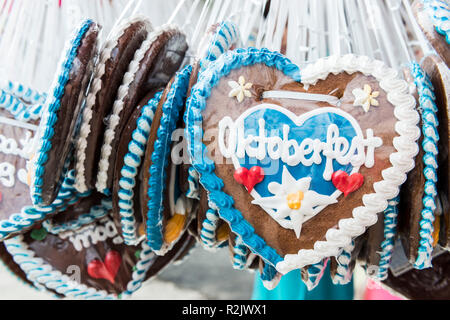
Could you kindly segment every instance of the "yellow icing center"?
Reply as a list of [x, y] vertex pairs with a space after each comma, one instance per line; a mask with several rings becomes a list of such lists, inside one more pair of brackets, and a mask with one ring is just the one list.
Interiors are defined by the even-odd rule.
[[186, 217], [185, 215], [178, 214], [174, 214], [174, 215], [168, 222], [165, 229], [164, 240], [167, 243], [171, 243], [177, 239], [178, 239], [185, 225]]
[[289, 208], [293, 210], [297, 210], [301, 208], [301, 202], [304, 198], [304, 193], [301, 191], [297, 191], [299, 192], [289, 194], [287, 197], [287, 203]]
[[217, 230], [217, 232], [216, 237], [218, 242], [222, 242], [226, 240], [228, 240], [230, 229], [229, 230], [229, 226], [227, 223], [223, 223]]
[[440, 216], [436, 216], [433, 226], [434, 226], [433, 237], [433, 247], [437, 247], [436, 246], [439, 240], [440, 222]]
[[145, 224], [143, 223], [141, 223], [138, 228], [138, 232], [140, 236], [142, 236], [146, 235]]

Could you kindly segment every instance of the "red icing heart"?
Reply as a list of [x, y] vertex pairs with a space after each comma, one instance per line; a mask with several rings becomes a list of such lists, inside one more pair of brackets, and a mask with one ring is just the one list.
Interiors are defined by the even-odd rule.
[[257, 166], [253, 166], [249, 171], [247, 168], [241, 167], [236, 170], [235, 169], [234, 177], [237, 182], [244, 185], [247, 189], [249, 193], [252, 191], [255, 185], [263, 181], [265, 174], [264, 176], [264, 171], [261, 167]]
[[98, 259], [92, 260], [88, 265], [87, 269], [88, 273], [92, 278], [99, 279], [105, 279], [109, 281], [113, 284], [115, 283], [115, 278], [118, 271], [120, 267], [122, 260], [122, 256], [121, 258], [120, 254], [116, 251], [111, 250], [107, 252], [104, 262]]
[[349, 176], [345, 171], [340, 170], [333, 173], [332, 177], [332, 181], [334, 185], [339, 191], [343, 192], [345, 197], [349, 194], [359, 189], [363, 185], [364, 181], [364, 176], [359, 173], [355, 173]]

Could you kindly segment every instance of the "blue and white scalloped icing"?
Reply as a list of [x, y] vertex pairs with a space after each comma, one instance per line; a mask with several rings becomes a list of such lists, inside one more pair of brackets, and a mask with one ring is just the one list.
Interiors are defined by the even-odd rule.
[[12, 81], [4, 81], [6, 82], [2, 85], [2, 89], [11, 94], [23, 100], [28, 104], [44, 104], [47, 96], [46, 92], [45, 94], [29, 87], [18, 82]]
[[440, 0], [424, 0], [424, 8], [426, 9], [429, 16], [430, 17], [437, 32], [445, 37], [447, 43], [450, 44], [450, 9], [449, 4], [444, 1]]
[[[406, 82], [398, 78], [398, 72], [387, 67], [383, 62], [363, 56], [346, 55], [341, 57], [335, 56], [319, 60], [302, 71], [287, 58], [279, 53], [266, 49], [246, 48], [225, 53], [200, 74], [188, 100], [185, 118], [188, 149], [192, 164], [200, 176], [200, 182], [208, 192], [209, 205], [219, 213], [220, 217], [229, 223], [232, 231], [242, 238], [246, 246], [261, 257], [265, 262], [277, 267], [278, 271], [284, 274], [292, 270], [320, 262], [327, 257], [335, 255], [368, 227], [376, 223], [378, 213], [383, 211], [387, 206], [387, 201], [398, 194], [399, 187], [404, 181], [405, 176], [414, 166], [414, 159], [418, 151], [417, 140], [421, 134], [418, 127], [419, 115], [415, 109], [416, 103], [414, 97], [407, 92], [408, 87]], [[257, 234], [252, 226], [234, 206], [234, 198], [223, 191], [224, 183], [215, 173], [215, 163], [208, 156], [208, 150], [202, 141], [203, 133], [201, 125], [203, 120], [202, 112], [206, 107], [211, 91], [219, 82], [221, 78], [227, 76], [231, 71], [244, 66], [251, 66], [259, 63], [277, 69], [293, 80], [308, 85], [313, 85], [331, 73], [343, 72], [352, 73], [359, 72], [373, 76], [381, 83], [388, 96], [394, 95], [399, 98], [390, 100], [395, 108], [394, 114], [397, 120], [396, 129], [400, 136], [393, 139], [395, 150], [390, 157], [391, 166], [382, 171], [384, 180], [374, 183], [375, 192], [364, 196], [364, 204], [353, 209], [352, 218], [341, 220], [338, 229], [332, 228], [326, 233], [325, 240], [316, 242], [313, 249], [301, 249], [295, 254], [288, 254], [282, 257]]]
[[241, 238], [237, 237], [236, 240], [235, 244], [233, 248], [233, 268], [237, 270], [241, 270], [245, 269], [247, 262], [249, 250], [248, 249], [244, 244]]
[[208, 250], [214, 250], [218, 248], [222, 244], [217, 241], [216, 233], [218, 226], [219, 220], [219, 216], [218, 211], [210, 208], [206, 212], [206, 218], [203, 220], [201, 229], [200, 234], [201, 243], [204, 248]]
[[379, 263], [378, 270], [377, 274], [373, 277], [380, 281], [385, 280], [388, 276], [388, 270], [390, 265], [395, 242], [395, 236], [397, 231], [398, 213], [398, 209], [399, 197], [397, 197], [389, 202], [389, 206], [384, 212], [384, 239], [381, 245], [382, 250], [380, 254], [381, 256]]
[[42, 192], [43, 176], [45, 172], [45, 165], [48, 159], [48, 153], [52, 147], [52, 140], [54, 133], [54, 128], [58, 119], [57, 114], [60, 108], [61, 100], [64, 94], [64, 89], [69, 79], [70, 73], [72, 69], [74, 60], [76, 58], [79, 47], [85, 34], [93, 23], [93, 21], [88, 19], [82, 22], [79, 28], [75, 30], [73, 37], [66, 43], [66, 48], [62, 57], [62, 61], [56, 74], [56, 77], [46, 103], [38, 133], [36, 139], [37, 139], [36, 154], [33, 160], [34, 177], [30, 189], [31, 196], [33, 204], [38, 205], [42, 202]]
[[8, 220], [4, 220], [0, 221], [0, 240], [3, 240], [11, 234], [21, 231], [23, 229], [31, 227], [37, 222], [43, 220], [48, 215], [52, 214], [57, 210], [62, 211], [71, 204], [79, 200], [81, 196], [86, 196], [86, 194], [78, 194], [74, 188], [75, 178], [74, 172], [72, 169], [67, 175], [62, 184], [56, 199], [50, 206], [26, 206], [22, 208], [20, 213], [14, 214], [11, 215]]
[[234, 46], [238, 46], [240, 39], [239, 29], [236, 24], [230, 21], [223, 21], [217, 28], [211, 39], [207, 48], [205, 52], [201, 54], [200, 69], [203, 70], [207, 68], [211, 62], [215, 61], [219, 57], [224, 53], [231, 49]]
[[343, 285], [347, 284], [351, 281], [352, 275], [352, 271], [350, 268], [351, 259], [352, 253], [355, 247], [355, 243], [353, 239], [351, 244], [343, 249], [341, 253], [334, 259], [336, 259], [337, 267], [335, 273], [332, 277], [332, 282], [337, 285]]
[[158, 92], [142, 109], [140, 117], [137, 120], [137, 126], [132, 135], [132, 139], [128, 145], [128, 152], [124, 158], [124, 164], [121, 170], [120, 174], [118, 195], [119, 199], [118, 203], [122, 235], [126, 244], [133, 245], [139, 242], [137, 234], [137, 226], [134, 209], [134, 189], [136, 185], [136, 178], [144, 156], [153, 118], [162, 95], [162, 92]]
[[281, 274], [277, 272], [276, 268], [269, 264], [265, 263], [262, 272], [260, 273], [260, 277], [264, 286], [267, 290], [273, 290], [279, 283], [281, 279]]
[[188, 172], [188, 189], [186, 192], [186, 196], [187, 198], [196, 200], [200, 200], [199, 178], [199, 176], [195, 169], [193, 167], [189, 167]]
[[320, 282], [324, 274], [326, 268], [329, 261], [329, 258], [327, 258], [315, 264], [308, 267], [307, 266], [306, 273], [306, 279], [303, 280], [306, 286], [309, 291], [313, 290]]
[[419, 97], [419, 109], [422, 114], [422, 130], [423, 138], [422, 147], [425, 153], [423, 157], [423, 161], [425, 166], [424, 171], [425, 180], [423, 202], [423, 208], [421, 212], [420, 231], [419, 233], [420, 237], [418, 253], [414, 266], [417, 270], [431, 267], [431, 263], [433, 247], [433, 239], [434, 223], [435, 217], [434, 213], [436, 206], [435, 198], [437, 194], [437, 161], [439, 134], [437, 129], [438, 123], [436, 114], [438, 109], [435, 103], [435, 98], [434, 89], [429, 78], [417, 63], [411, 63], [410, 68]]
[[23, 236], [21, 235], [5, 241], [6, 248], [14, 260], [26, 274], [28, 280], [32, 282], [36, 287], [40, 288], [44, 287], [52, 290], [65, 297], [75, 299], [98, 300], [103, 300], [124, 299], [129, 297], [141, 287], [147, 273], [157, 256], [146, 243], [142, 243], [139, 258], [132, 273], [131, 278], [127, 285], [127, 289], [119, 295], [109, 293], [104, 290], [100, 290], [75, 282], [68, 276], [55, 269], [41, 258], [35, 256], [34, 252], [23, 240]]
[[40, 118], [42, 110], [42, 104], [27, 105], [23, 102], [14, 94], [6, 91], [7, 90], [0, 89], [0, 108], [6, 109], [13, 115], [16, 120], [23, 121], [27, 122], [33, 120], [37, 120]]
[[[101, 203], [90, 208], [89, 212], [82, 214], [75, 219], [62, 223], [54, 223], [53, 219], [49, 219], [43, 222], [42, 225], [49, 233], [55, 234], [59, 234], [68, 231], [73, 231], [92, 223], [104, 217], [109, 213], [112, 208], [112, 202], [110, 198], [101, 199]], [[70, 201], [68, 205], [73, 205], [81, 199], [76, 199], [76, 201]]]
[[162, 222], [164, 206], [163, 207], [164, 192], [166, 185], [168, 158], [170, 153], [172, 142], [172, 134], [176, 127], [181, 111], [184, 106], [190, 78], [193, 66], [189, 65], [177, 73], [162, 108], [162, 115], [159, 127], [157, 133], [157, 138], [154, 144], [154, 150], [151, 156], [152, 163], [149, 170], [150, 173], [148, 193], [149, 200], [147, 206], [147, 222], [146, 231], [148, 244], [153, 250], [159, 254], [163, 254], [169, 248], [163, 248], [163, 226]]

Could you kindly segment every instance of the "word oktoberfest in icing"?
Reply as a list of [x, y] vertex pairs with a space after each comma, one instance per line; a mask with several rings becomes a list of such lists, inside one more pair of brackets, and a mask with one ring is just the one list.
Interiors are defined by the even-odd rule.
[[117, 229], [113, 221], [108, 218], [100, 220], [100, 223], [87, 226], [76, 231], [70, 231], [59, 234], [60, 238], [69, 240], [77, 251], [81, 251], [85, 248], [88, 248], [95, 244], [100, 243], [108, 239], [112, 239], [113, 243], [117, 245], [123, 243], [123, 239], [118, 233]]
[[292, 229], [300, 236], [301, 225], [328, 205], [335, 203], [342, 192], [335, 187], [332, 180], [333, 174], [340, 170], [351, 175], [358, 172], [362, 165], [370, 168], [374, 166], [374, 156], [376, 148], [381, 147], [383, 142], [381, 138], [375, 137], [372, 129], [367, 129], [365, 137], [356, 119], [341, 109], [330, 107], [317, 109], [298, 116], [281, 106], [270, 104], [262, 104], [249, 109], [234, 121], [229, 117], [225, 117], [219, 122], [218, 145], [220, 153], [226, 158], [230, 158], [236, 169], [243, 167], [250, 169], [259, 166], [265, 171], [264, 179], [254, 186], [253, 190], [248, 190], [255, 199], [253, 203], [259, 205], [275, 219], [282, 227]]
[[[17, 156], [27, 160], [32, 140], [32, 134], [30, 131], [26, 131], [24, 138], [19, 140], [19, 142], [12, 138], [8, 138], [3, 135], [0, 135], [0, 153], [7, 155], [13, 156]], [[16, 174], [19, 181], [26, 184], [26, 171], [23, 169], [16, 170], [16, 166], [6, 161], [4, 162], [0, 162], [0, 184], [5, 187], [11, 188], [15, 185], [16, 179]]]

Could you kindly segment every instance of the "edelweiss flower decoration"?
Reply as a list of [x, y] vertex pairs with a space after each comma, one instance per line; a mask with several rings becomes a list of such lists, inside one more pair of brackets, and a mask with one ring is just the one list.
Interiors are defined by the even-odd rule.
[[236, 97], [239, 103], [243, 101], [245, 96], [246, 97], [251, 97], [251, 92], [248, 90], [254, 85], [251, 83], [246, 83], [244, 76], [240, 76], [238, 80], [238, 82], [234, 81], [229, 81], [228, 84], [232, 89], [229, 94], [229, 98]]
[[292, 227], [296, 234], [299, 239], [301, 231], [302, 224], [319, 212], [315, 209], [319, 206], [323, 206], [335, 203], [338, 201], [329, 196], [320, 194], [312, 190], [309, 190], [312, 178], [306, 177], [296, 180], [290, 173], [286, 166], [283, 170], [281, 183], [273, 182], [268, 185], [268, 190], [275, 196], [256, 199], [251, 202], [262, 207], [276, 210], [276, 214], [277, 218], [282, 219], [289, 217], [292, 223]]
[[379, 106], [379, 102], [375, 99], [379, 96], [379, 92], [377, 91], [372, 91], [372, 89], [370, 85], [366, 84], [363, 89], [358, 88], [353, 90], [352, 92], [355, 97], [354, 106], [362, 106], [365, 112], [369, 111], [371, 106]]

